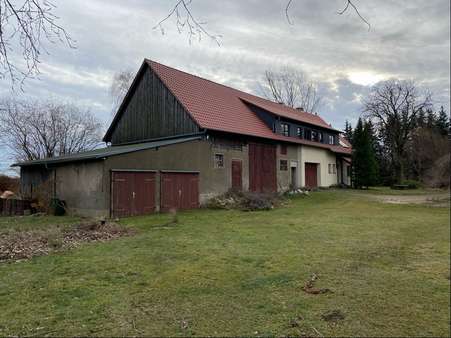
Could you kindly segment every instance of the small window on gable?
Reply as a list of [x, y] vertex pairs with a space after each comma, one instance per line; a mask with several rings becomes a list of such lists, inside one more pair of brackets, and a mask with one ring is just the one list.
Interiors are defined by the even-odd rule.
[[217, 168], [224, 168], [224, 155], [222, 154], [215, 154], [214, 161], [214, 167]]
[[287, 136], [289, 136], [289, 125], [286, 123], [281, 123], [281, 131], [282, 135]]
[[302, 138], [302, 131], [301, 127], [297, 127], [297, 133], [296, 133], [298, 138]]
[[280, 153], [283, 155], [286, 155], [287, 153], [287, 146], [285, 145], [281, 145], [280, 149]]
[[286, 160], [280, 160], [280, 171], [287, 171], [288, 169], [288, 161]]

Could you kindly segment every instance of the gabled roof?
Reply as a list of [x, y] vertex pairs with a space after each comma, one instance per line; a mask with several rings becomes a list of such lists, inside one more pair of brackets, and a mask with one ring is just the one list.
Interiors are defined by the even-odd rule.
[[[294, 143], [306, 144], [317, 147], [327, 148], [333, 151], [347, 153], [347, 150], [335, 149], [340, 147], [328, 145], [276, 134], [249, 108], [248, 104], [254, 105], [275, 115], [333, 131], [340, 132], [327, 124], [319, 115], [301, 111], [295, 109], [212, 81], [172, 68], [146, 58], [139, 72], [143, 71], [145, 65], [149, 66], [190, 115], [200, 128], [283, 141]], [[103, 140], [107, 140], [119, 118], [124, 108], [122, 104]]]
[[133, 152], [161, 147], [196, 140], [201, 139], [202, 135], [193, 135], [195, 136], [172, 138], [164, 139], [141, 143], [118, 146], [107, 147], [84, 152], [44, 159], [20, 162], [12, 165], [13, 166], [20, 166], [47, 165], [71, 162], [85, 161], [100, 160], [109, 157]]

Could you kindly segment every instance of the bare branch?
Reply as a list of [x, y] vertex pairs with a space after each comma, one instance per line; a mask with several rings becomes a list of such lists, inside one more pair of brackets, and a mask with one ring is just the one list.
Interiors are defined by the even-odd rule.
[[314, 82], [309, 80], [304, 72], [286, 67], [276, 72], [270, 71], [266, 71], [263, 83], [261, 87], [264, 93], [267, 98], [294, 108], [298, 107], [309, 112], [317, 112], [322, 103], [322, 99], [318, 92], [317, 84]]
[[[46, 42], [54, 43], [59, 42], [65, 44], [71, 48], [75, 48], [75, 42], [61, 25], [58, 24], [58, 18], [54, 13], [56, 6], [48, 0], [26, 0], [20, 5], [11, 0], [0, 0], [0, 79], [9, 78], [13, 89], [16, 83], [22, 84], [26, 78], [35, 76], [39, 74], [39, 65], [41, 62], [41, 56], [43, 52], [47, 53], [43, 43]], [[11, 61], [10, 54], [21, 53], [24, 65]]]
[[1, 113], [0, 118], [0, 141], [9, 148], [16, 160], [32, 160], [63, 155], [93, 149], [100, 145], [101, 133], [101, 123], [88, 111], [84, 111], [74, 105], [55, 102], [46, 102], [18, 101], [11, 99], [5, 99], [0, 104]]
[[220, 41], [221, 35], [217, 35], [211, 34], [204, 28], [205, 22], [200, 22], [195, 18], [190, 9], [191, 0], [178, 0], [174, 6], [170, 11], [167, 16], [157, 23], [152, 29], [159, 29], [164, 36], [164, 23], [170, 19], [170, 18], [175, 16], [176, 24], [177, 29], [180, 34], [186, 29], [188, 36], [189, 43], [192, 44], [192, 39], [196, 38], [201, 42], [202, 36], [206, 36], [215, 42], [220, 47]]
[[346, 2], [345, 6], [342, 10], [337, 12], [339, 15], [343, 15], [348, 10], [349, 6], [351, 6], [362, 21], [367, 24], [368, 28], [369, 31], [371, 27], [371, 26], [369, 22], [361, 15], [358, 9], [351, 0], [346, 0]]

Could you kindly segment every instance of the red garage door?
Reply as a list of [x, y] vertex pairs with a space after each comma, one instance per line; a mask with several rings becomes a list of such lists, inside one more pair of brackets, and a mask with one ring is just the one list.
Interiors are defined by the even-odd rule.
[[114, 217], [122, 217], [146, 214], [154, 212], [155, 208], [155, 172], [140, 172], [112, 171], [112, 213]]
[[317, 181], [317, 175], [318, 177], [317, 168], [317, 164], [315, 163], [305, 163], [305, 183], [306, 187], [313, 188], [317, 187], [318, 186]]
[[276, 147], [273, 145], [249, 143], [249, 189], [253, 192], [274, 192], [277, 190], [276, 165]]
[[161, 173], [161, 194], [160, 198], [161, 202], [161, 211], [168, 211], [172, 209], [190, 209], [199, 207], [199, 173], [168, 172]]

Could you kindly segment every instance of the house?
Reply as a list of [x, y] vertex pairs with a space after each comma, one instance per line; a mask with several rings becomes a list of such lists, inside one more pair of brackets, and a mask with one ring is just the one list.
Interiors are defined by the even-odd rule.
[[256, 192], [274, 192], [300, 187], [327, 187], [337, 184], [350, 184], [349, 170], [351, 147], [340, 136], [340, 131], [333, 128], [318, 115], [270, 101], [146, 59], [142, 64], [128, 92], [104, 137], [107, 147], [86, 152], [53, 158], [17, 163], [21, 170], [21, 190], [24, 197], [33, 198], [44, 190], [54, 197], [64, 200], [72, 213], [93, 216], [125, 216], [175, 209], [196, 208], [210, 198], [232, 189], [241, 189]]

